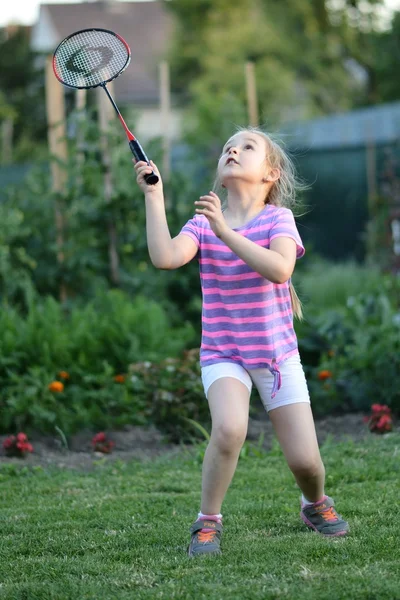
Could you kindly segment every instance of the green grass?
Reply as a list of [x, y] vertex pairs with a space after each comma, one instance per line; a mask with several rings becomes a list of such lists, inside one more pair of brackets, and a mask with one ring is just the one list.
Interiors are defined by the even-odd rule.
[[200, 487], [199, 449], [151, 461], [122, 463], [102, 459], [90, 473], [59, 470], [23, 469], [5, 464], [0, 467], [0, 598], [15, 600], [151, 599], [230, 600], [286, 599], [303, 600], [400, 599], [399, 531], [400, 435], [392, 434], [383, 438], [373, 437], [363, 443], [324, 444], [322, 452], [327, 471], [327, 490], [336, 500], [339, 511], [350, 521], [351, 533], [346, 539], [325, 539], [306, 529], [299, 518], [299, 493], [280, 453], [276, 448], [266, 455], [242, 459], [224, 505], [223, 556], [189, 559], [185, 554], [188, 541], [188, 529], [199, 507]]

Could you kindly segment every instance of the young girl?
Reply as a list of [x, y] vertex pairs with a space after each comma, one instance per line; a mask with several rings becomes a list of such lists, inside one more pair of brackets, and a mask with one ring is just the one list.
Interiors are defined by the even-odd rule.
[[221, 506], [236, 469], [240, 450], [246, 438], [252, 382], [257, 387], [289, 466], [302, 493], [300, 517], [308, 527], [326, 536], [339, 536], [347, 533], [348, 525], [336, 511], [333, 500], [324, 493], [325, 473], [318, 446], [307, 386], [298, 351], [297, 339], [293, 327], [293, 315], [301, 317], [301, 306], [290, 281], [297, 260], [305, 252], [290, 207], [294, 205], [297, 182], [292, 162], [280, 146], [259, 129], [250, 128], [237, 131], [225, 144], [218, 164], [217, 181], [228, 192], [224, 210], [217, 194], [211, 191], [195, 202], [196, 214], [182, 229], [179, 235], [172, 239], [168, 229], [161, 181], [153, 186], [145, 184], [144, 176], [153, 169], [159, 174], [156, 164], [136, 163], [137, 182], [145, 194], [148, 248], [153, 265], [161, 269], [175, 269], [198, 257], [203, 297], [201, 354], [202, 379], [211, 414], [212, 430], [203, 465], [201, 508], [192, 528], [188, 555], [219, 554], [222, 529]]

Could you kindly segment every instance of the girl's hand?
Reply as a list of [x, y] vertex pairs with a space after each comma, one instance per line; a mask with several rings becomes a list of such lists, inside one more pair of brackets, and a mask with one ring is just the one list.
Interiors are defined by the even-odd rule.
[[221, 237], [224, 231], [228, 230], [228, 227], [222, 213], [221, 202], [218, 196], [214, 192], [210, 191], [209, 195], [201, 196], [199, 201], [195, 201], [195, 206], [197, 204], [196, 213], [205, 215], [209, 222], [212, 230], [217, 237]]
[[[157, 167], [154, 162], [150, 160], [150, 165], [143, 161], [140, 161], [136, 163], [134, 159], [132, 159], [137, 176], [137, 182], [140, 188], [146, 195], [159, 194], [163, 189], [161, 177]], [[145, 175], [150, 174], [153, 170], [159, 178], [159, 180], [156, 184], [152, 185], [148, 185], [144, 179]]]

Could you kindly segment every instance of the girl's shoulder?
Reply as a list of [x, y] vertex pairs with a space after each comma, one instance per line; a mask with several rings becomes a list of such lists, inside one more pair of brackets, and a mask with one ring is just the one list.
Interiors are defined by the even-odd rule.
[[192, 218], [191, 218], [189, 222], [201, 229], [206, 229], [210, 228], [209, 222], [205, 215], [194, 214]]
[[283, 215], [293, 215], [293, 213], [291, 209], [287, 207], [283, 206], [279, 206], [271, 204], [267, 206], [269, 206], [271, 210], [270, 214], [274, 217], [276, 216]]

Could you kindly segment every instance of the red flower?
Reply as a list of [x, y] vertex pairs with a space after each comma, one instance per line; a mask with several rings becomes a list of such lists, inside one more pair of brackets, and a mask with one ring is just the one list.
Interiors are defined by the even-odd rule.
[[94, 436], [92, 440], [92, 444], [94, 451], [99, 452], [106, 453], [110, 453], [115, 445], [114, 441], [108, 440], [105, 432], [100, 432]]
[[384, 431], [390, 431], [392, 428], [392, 420], [390, 416], [385, 414], [381, 416], [377, 424], [377, 429]]
[[3, 447], [5, 450], [7, 456], [14, 456], [22, 458], [29, 452], [33, 452], [33, 446], [28, 441], [26, 434], [21, 432], [17, 434], [17, 436], [12, 435], [7, 438], [3, 443]]
[[373, 404], [371, 407], [372, 414], [368, 417], [364, 417], [364, 422], [366, 422], [371, 432], [380, 433], [385, 433], [391, 431], [393, 427], [393, 424], [391, 414], [391, 410], [388, 406], [384, 405], [377, 404]]
[[380, 413], [389, 414], [391, 413], [391, 409], [388, 406], [384, 405], [377, 404], [373, 404], [371, 407], [372, 412], [375, 413]]
[[328, 370], [321, 370], [318, 374], [318, 379], [322, 381], [324, 381], [332, 377], [332, 372]]
[[16, 440], [15, 436], [12, 435], [7, 438], [6, 439], [3, 443], [3, 446], [6, 450], [12, 447], [14, 444]]
[[101, 443], [105, 441], [106, 439], [106, 434], [103, 432], [99, 432], [93, 437], [92, 441], [92, 445], [96, 445], [97, 443]]

